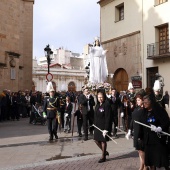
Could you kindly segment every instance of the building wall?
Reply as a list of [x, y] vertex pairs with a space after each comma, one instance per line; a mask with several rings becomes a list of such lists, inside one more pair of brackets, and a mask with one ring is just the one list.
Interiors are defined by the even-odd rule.
[[[13, 91], [23, 90], [27, 89], [31, 89], [32, 85], [32, 50], [33, 28], [33, 4], [34, 0], [10, 0], [8, 1], [0, 1], [0, 26], [1, 24], [0, 31], [0, 79], [1, 77], [0, 86], [0, 90], [3, 90], [5, 88], [10, 89]], [[15, 73], [15, 79], [11, 79], [11, 69], [13, 69], [13, 73]]]
[[155, 27], [158, 26], [162, 25], [167, 23], [170, 24], [170, 18], [168, 14], [169, 14], [170, 5], [170, 1], [164, 3], [156, 6], [154, 6], [154, 0], [150, 1], [144, 0], [143, 11], [144, 15], [143, 22], [143, 29], [144, 43], [143, 41], [144, 47], [144, 56], [143, 54], [144, 60], [144, 66], [143, 70], [144, 74], [144, 88], [147, 84], [146, 77], [146, 68], [153, 67], [158, 67], [158, 69], [159, 73], [163, 76], [165, 81], [165, 85], [164, 89], [170, 91], [170, 81], [168, 73], [170, 72], [170, 58], [165, 58], [153, 60], [148, 60], [147, 57], [147, 44], [149, 44], [154, 43], [159, 41], [158, 38], [157, 32], [155, 31]]
[[[108, 0], [111, 2], [109, 3], [105, 3], [107, 2], [106, 0], [102, 3], [101, 4], [100, 13], [101, 21], [100, 25], [101, 33], [101, 41], [103, 42], [109, 40], [113, 38], [119, 37], [123, 35], [130, 34], [128, 33], [135, 32], [141, 30], [141, 17], [142, 19], [141, 8], [140, 9], [139, 4], [141, 7], [141, 0], [134, 0], [128, 1], [118, 0], [114, 1]], [[116, 9], [115, 7], [122, 3], [124, 2], [124, 13], [125, 15], [124, 20], [117, 22], [116, 21]], [[133, 9], [139, 9], [137, 10], [131, 10]], [[133, 22], [132, 20], [133, 17]]]
[[[170, 58], [163, 58], [155, 60], [147, 60], [147, 44], [158, 42], [158, 37], [155, 27], [170, 22], [169, 12], [170, 6], [170, 1], [155, 6], [155, 2], [159, 0], [133, 0], [129, 1], [117, 0], [100, 0], [99, 3], [101, 7], [100, 9], [101, 21], [100, 27], [101, 31], [101, 38], [102, 44], [104, 48], [109, 50], [107, 54], [107, 60], [109, 73], [114, 73], [117, 68], [122, 68], [126, 70], [130, 81], [130, 77], [134, 75], [138, 72], [138, 75], [142, 76], [142, 86], [144, 89], [147, 85], [147, 78], [146, 69], [152, 67], [158, 67], [159, 73], [164, 77], [165, 81], [165, 85], [164, 89], [170, 91], [170, 79], [168, 78], [168, 74], [170, 70], [169, 66], [170, 64]], [[124, 20], [116, 22], [116, 6], [124, 2]], [[123, 48], [124, 50], [126, 45], [127, 55], [120, 55]], [[119, 57], [115, 57], [115, 51], [120, 51]], [[130, 53], [128, 49], [133, 49], [134, 52]], [[126, 44], [124, 48], [122, 44]]]
[[[117, 70], [121, 68], [125, 70], [127, 72], [128, 76], [128, 80], [130, 82], [132, 76], [141, 75], [142, 71], [142, 60], [141, 56], [142, 54], [141, 47], [142, 23], [141, 21], [142, 17], [141, 4], [142, 4], [140, 0], [126, 1], [121, 0], [117, 0], [115, 1], [111, 0], [107, 1], [105, 0], [100, 2], [99, 1], [101, 8], [100, 12], [101, 22], [100, 28], [101, 30], [101, 41], [103, 48], [108, 50], [107, 56], [107, 60], [108, 70], [109, 74], [114, 74]], [[116, 13], [116, 7], [124, 2], [124, 20], [118, 21], [117, 22]], [[108, 82], [113, 82], [115, 78], [111, 78], [113, 79], [112, 80]], [[134, 10], [131, 9], [136, 9]]]
[[[85, 71], [81, 70], [67, 69], [69, 70], [60, 68], [59, 69], [55, 68], [50, 68], [50, 71], [53, 75], [53, 80], [51, 81], [55, 82], [56, 86], [56, 91], [67, 91], [68, 89], [68, 85], [70, 82], [74, 82], [76, 87], [76, 91], [81, 91], [82, 87], [83, 86], [84, 86], [85, 79], [86, 75]], [[35, 85], [35, 90], [40, 91], [41, 91], [44, 93], [46, 92], [47, 82], [46, 78], [47, 70], [48, 69], [43, 68], [43, 69], [38, 67], [33, 69], [33, 81]]]
[[131, 35], [127, 35], [123, 37], [117, 38], [116, 39], [109, 42], [107, 42], [103, 43], [103, 48], [108, 50], [107, 57], [107, 62], [109, 73], [109, 74], [113, 73], [113, 74], [120, 68], [121, 68], [125, 69], [128, 75], [128, 78], [130, 82], [131, 80], [131, 76], [135, 76], [137, 73], [141, 73], [142, 72], [141, 68], [142, 69], [140, 49], [141, 41], [140, 36], [141, 38], [140, 32], [137, 32]]
[[70, 59], [70, 63], [73, 69], [79, 70], [83, 70], [82, 69], [84, 70], [85, 66], [84, 63], [84, 59], [83, 58], [79, 58], [71, 57]]

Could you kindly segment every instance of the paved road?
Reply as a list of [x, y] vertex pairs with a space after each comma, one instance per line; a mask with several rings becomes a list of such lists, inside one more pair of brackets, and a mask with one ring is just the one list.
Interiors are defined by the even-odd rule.
[[68, 134], [64, 133], [58, 134], [59, 138], [58, 140], [52, 142], [48, 142], [48, 135], [47, 126], [28, 124], [29, 120], [26, 118], [19, 121], [11, 121], [0, 123], [0, 169], [14, 169], [20, 169], [29, 170], [33, 169], [37, 170], [46, 169], [53, 170], [51, 169], [60, 170], [64, 169], [67, 170], [95, 170], [102, 169], [129, 170], [138, 169], [139, 165], [138, 157], [137, 153], [132, 146], [132, 140], [127, 141], [122, 133], [119, 133], [119, 138], [115, 139], [118, 143], [117, 145], [111, 141], [108, 142], [108, 150], [110, 154], [105, 163], [99, 164], [98, 161], [101, 156], [101, 152], [95, 144], [92, 137], [87, 141], [83, 141], [83, 138], [78, 137], [76, 132], [74, 132], [74, 137], [72, 138], [70, 133]]

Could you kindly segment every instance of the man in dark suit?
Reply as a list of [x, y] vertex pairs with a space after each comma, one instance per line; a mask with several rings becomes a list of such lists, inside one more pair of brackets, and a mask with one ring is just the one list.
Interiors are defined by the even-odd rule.
[[93, 135], [94, 126], [93, 128], [92, 126], [94, 122], [94, 109], [93, 108], [95, 105], [94, 97], [89, 93], [87, 96], [88, 102], [87, 100], [88, 108], [88, 114], [89, 126], [90, 126], [89, 130], [91, 135]]
[[111, 110], [112, 116], [112, 122], [114, 123], [113, 136], [116, 137], [117, 137], [117, 131], [116, 127], [118, 126], [118, 109], [120, 105], [120, 103], [119, 92], [118, 94], [115, 88], [112, 88], [111, 91], [111, 95], [110, 102], [111, 106], [112, 110], [111, 108], [112, 112]]
[[[87, 87], [86, 86], [83, 90], [83, 95], [82, 93], [79, 97], [79, 103], [82, 107], [83, 123], [83, 127], [85, 136], [84, 139], [85, 141], [88, 140], [88, 122], [90, 116], [91, 119], [90, 124], [94, 124], [93, 123], [94, 112], [93, 107], [95, 104], [93, 96], [89, 94], [89, 91]], [[92, 132], [93, 128], [92, 130], [91, 128], [91, 134]]]

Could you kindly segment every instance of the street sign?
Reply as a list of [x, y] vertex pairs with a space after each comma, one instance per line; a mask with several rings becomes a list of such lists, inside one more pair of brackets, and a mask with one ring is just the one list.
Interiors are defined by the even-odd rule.
[[53, 78], [53, 75], [51, 73], [47, 73], [46, 75], [46, 79], [49, 83]]
[[140, 76], [133, 76], [131, 77], [132, 83], [134, 88], [142, 88], [142, 77]]

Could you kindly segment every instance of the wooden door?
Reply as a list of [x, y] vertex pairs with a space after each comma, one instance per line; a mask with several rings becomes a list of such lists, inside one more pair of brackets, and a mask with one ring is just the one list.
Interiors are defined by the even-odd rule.
[[68, 91], [76, 92], [74, 91], [76, 91], [76, 87], [74, 82], [70, 82], [68, 85]]
[[117, 70], [114, 75], [113, 80], [113, 84], [114, 88], [116, 88], [118, 92], [122, 91], [126, 91], [128, 88], [128, 75], [126, 71], [122, 68], [121, 68]]

